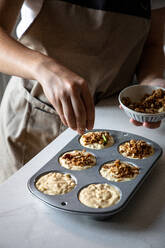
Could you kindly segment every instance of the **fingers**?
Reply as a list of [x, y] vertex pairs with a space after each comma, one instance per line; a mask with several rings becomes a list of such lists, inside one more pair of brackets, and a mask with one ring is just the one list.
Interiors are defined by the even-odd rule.
[[144, 127], [152, 129], [159, 128], [161, 124], [161, 121], [157, 122], [151, 122], [153, 123], [149, 122], [144, 122], [142, 123], [135, 120], [131, 118], [130, 121], [131, 123], [137, 126], [144, 126]]
[[[64, 99], [63, 97], [61, 104], [62, 104], [64, 119], [66, 120], [67, 126], [69, 126], [71, 129], [76, 130], [77, 128], [76, 120], [74, 112], [71, 101], [69, 97], [65, 97]], [[61, 118], [61, 115], [60, 116]]]
[[[137, 121], [132, 118], [131, 117], [130, 122], [136, 126], [144, 126], [144, 127], [152, 129], [159, 128], [161, 124], [161, 121], [157, 122], [151, 122], [153, 123], [149, 122], [144, 122], [142, 123]], [[122, 111], [122, 106], [120, 105], [119, 106], [119, 107]]]
[[144, 124], [142, 123], [137, 121], [131, 118], [130, 121], [131, 123], [137, 126], [142, 126]]
[[86, 81], [82, 79], [78, 79], [79, 83], [77, 84], [72, 84], [72, 87], [69, 88], [70, 98], [74, 114], [75, 117], [77, 130], [79, 134], [83, 134], [86, 128], [88, 129], [92, 129], [94, 124], [95, 113], [94, 104], [93, 100], [88, 88]]
[[64, 115], [62, 105], [60, 101], [58, 101], [57, 103], [56, 101], [55, 108], [61, 120], [65, 126], [68, 126], [67, 122]]
[[87, 115], [85, 107], [83, 102], [79, 94], [75, 95], [72, 95], [71, 100], [74, 113], [75, 117], [77, 130], [79, 134], [83, 134], [86, 128]]
[[157, 122], [152, 122], [154, 123], [144, 122], [143, 125], [144, 127], [152, 129], [159, 128], [161, 124], [161, 121]]
[[88, 130], [89, 130], [93, 129], [95, 116], [95, 111], [94, 102], [92, 97], [87, 86], [86, 85], [83, 89], [82, 94], [83, 103], [84, 103], [86, 111], [86, 126]]
[[94, 112], [94, 105], [93, 100], [88, 88], [86, 81], [72, 73], [66, 70], [67, 73], [62, 74], [62, 76], [57, 78], [58, 80], [49, 82], [43, 86], [44, 92], [50, 102], [56, 110], [63, 124], [73, 129], [78, 131], [79, 134], [83, 134], [86, 128], [91, 129], [93, 128], [95, 115]]
[[[70, 94], [65, 93], [61, 98], [60, 103], [56, 101], [56, 109], [57, 109], [61, 119], [63, 123], [67, 123], [65, 124], [74, 130], [77, 130], [79, 134], [83, 134], [86, 128], [86, 110], [83, 102], [80, 96], [78, 91], [77, 90], [77, 95], [75, 91], [74, 92], [70, 92]], [[58, 108], [57, 106], [58, 104]]]

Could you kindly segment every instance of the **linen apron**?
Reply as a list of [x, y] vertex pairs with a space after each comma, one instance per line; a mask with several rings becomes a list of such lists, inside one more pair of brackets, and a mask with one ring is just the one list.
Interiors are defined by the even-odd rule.
[[[99, 1], [74, 1], [46, 0], [38, 16], [21, 38], [20, 42], [29, 48], [37, 50], [56, 59], [60, 63], [81, 76], [88, 82], [89, 88], [93, 97], [98, 100], [111, 95], [128, 85], [131, 81], [137, 66], [149, 29], [150, 24], [149, 15], [149, 5], [146, 7], [146, 0], [136, 1], [130, 1], [130, 8], [118, 7], [118, 1], [109, 1], [100, 7]], [[28, 80], [13, 76], [10, 81], [5, 92], [1, 105], [0, 114], [0, 183], [12, 174], [34, 156], [49, 143], [55, 139], [65, 128], [61, 122], [59, 117], [44, 95], [40, 84], [34, 80]]]

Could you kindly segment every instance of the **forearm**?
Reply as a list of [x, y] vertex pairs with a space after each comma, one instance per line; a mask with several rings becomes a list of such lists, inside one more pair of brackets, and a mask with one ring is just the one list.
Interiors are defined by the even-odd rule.
[[150, 44], [150, 46], [148, 43], [148, 46], [146, 45], [138, 67], [137, 74], [137, 78], [139, 82], [144, 83], [149, 83], [152, 79], [161, 78], [159, 79], [164, 78], [165, 68], [165, 57], [163, 49], [163, 45]]
[[13, 75], [29, 79], [36, 79], [37, 75], [38, 68], [39, 66], [46, 57], [46, 56], [38, 52], [28, 48], [24, 46], [20, 43], [12, 38], [0, 27], [0, 72], [10, 75]]
[[161, 8], [161, 9], [154, 10], [152, 11], [151, 20], [151, 26], [147, 41], [146, 41], [140, 61], [139, 65], [137, 69], [137, 78], [140, 83], [149, 83], [151, 80], [156, 79], [162, 79], [164, 78], [165, 66], [165, 55], [163, 47], [165, 45], [164, 42], [164, 38], [165, 32], [164, 28], [165, 24], [165, 8]]

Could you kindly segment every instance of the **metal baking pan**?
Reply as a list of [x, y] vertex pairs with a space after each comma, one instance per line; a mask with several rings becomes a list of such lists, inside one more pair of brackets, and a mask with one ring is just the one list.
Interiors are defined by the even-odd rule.
[[[113, 146], [100, 150], [96, 150], [84, 147], [79, 143], [80, 136], [78, 135], [74, 138], [59, 152], [47, 163], [29, 179], [28, 184], [28, 188], [32, 194], [38, 198], [43, 202], [54, 208], [71, 213], [85, 215], [98, 219], [104, 219], [118, 212], [123, 209], [139, 187], [148, 175], [155, 164], [162, 154], [162, 148], [157, 144], [151, 140], [144, 137], [129, 133], [114, 130], [100, 129], [96, 129], [92, 131], [108, 131], [113, 137], [115, 142]], [[105, 208], [91, 208], [84, 205], [79, 201], [78, 196], [80, 190], [84, 187], [93, 183], [106, 183], [115, 186], [119, 189], [121, 193], [121, 197], [120, 201], [116, 204], [112, 206]], [[66, 194], [60, 195], [47, 195], [37, 190], [35, 183], [38, 178], [42, 175], [52, 171], [64, 173], [69, 173], [75, 180], [77, 184], [74, 189], [70, 192]], [[115, 160], [119, 159], [122, 161], [129, 162], [134, 165], [136, 165], [140, 168], [139, 175], [134, 179], [130, 181], [122, 182], [112, 182], [102, 177], [99, 172], [100, 169], [103, 164], [109, 161]], [[79, 171], [71, 170], [65, 168], [60, 165], [58, 161], [60, 156], [64, 153], [68, 151], [75, 150], [81, 150], [84, 149], [89, 152], [95, 155], [96, 159], [96, 165], [91, 168]], [[123, 157], [118, 151], [119, 145], [132, 139], [144, 140], [154, 148], [154, 154], [147, 158], [143, 159], [132, 159]]]

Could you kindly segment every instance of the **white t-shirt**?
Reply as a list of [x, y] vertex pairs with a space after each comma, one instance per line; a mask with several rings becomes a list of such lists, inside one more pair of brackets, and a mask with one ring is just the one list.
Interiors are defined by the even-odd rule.
[[[42, 7], [44, 0], [25, 0], [21, 9], [21, 20], [18, 25], [16, 31], [17, 36], [19, 39], [31, 24], [32, 23], [39, 13]], [[152, 9], [155, 9], [165, 7], [165, 0], [152, 0]]]

